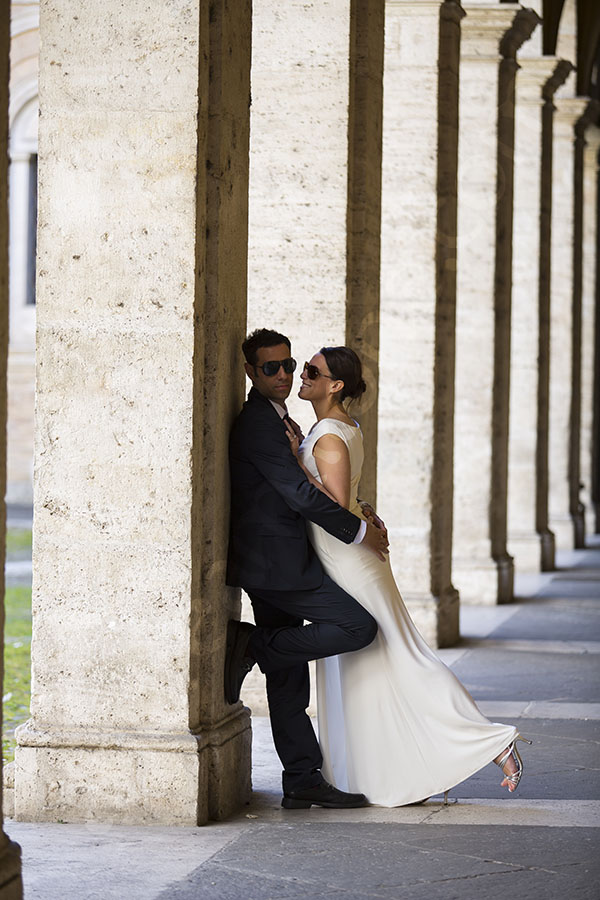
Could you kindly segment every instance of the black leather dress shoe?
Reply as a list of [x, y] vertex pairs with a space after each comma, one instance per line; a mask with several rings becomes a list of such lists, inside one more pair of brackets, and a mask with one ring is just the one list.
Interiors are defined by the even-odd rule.
[[357, 808], [369, 805], [365, 795], [358, 793], [350, 793], [339, 790], [328, 782], [324, 781], [314, 787], [290, 791], [285, 793], [281, 804], [285, 809], [305, 809], [315, 805], [328, 808]]
[[224, 692], [227, 703], [232, 704], [239, 700], [241, 687], [244, 679], [256, 662], [247, 649], [250, 638], [255, 628], [253, 624], [230, 620], [227, 627], [227, 633], [224, 678]]

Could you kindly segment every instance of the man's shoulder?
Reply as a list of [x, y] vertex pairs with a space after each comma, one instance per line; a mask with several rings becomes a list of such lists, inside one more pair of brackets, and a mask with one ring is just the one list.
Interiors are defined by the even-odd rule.
[[232, 428], [232, 436], [254, 433], [259, 429], [263, 434], [265, 430], [271, 430], [277, 434], [281, 428], [280, 420], [269, 401], [254, 397], [250, 395], [235, 419]]
[[259, 420], [269, 424], [278, 425], [278, 417], [271, 403], [267, 400], [250, 392], [250, 393], [241, 410], [236, 418], [235, 423], [250, 423]]

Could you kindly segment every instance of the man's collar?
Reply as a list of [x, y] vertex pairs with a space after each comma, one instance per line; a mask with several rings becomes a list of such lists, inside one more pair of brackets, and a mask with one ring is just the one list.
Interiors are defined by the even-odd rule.
[[277, 412], [281, 419], [284, 419], [288, 414], [287, 408], [281, 405], [270, 399], [269, 401]]
[[256, 387], [252, 386], [248, 396], [248, 400], [258, 400], [261, 402], [271, 405], [275, 410], [282, 420], [288, 413], [287, 408], [264, 396], [258, 391]]

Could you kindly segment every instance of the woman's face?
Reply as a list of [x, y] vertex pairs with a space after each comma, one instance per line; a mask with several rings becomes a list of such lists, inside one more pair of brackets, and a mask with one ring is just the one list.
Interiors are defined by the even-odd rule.
[[315, 367], [320, 373], [314, 380], [310, 379], [305, 368], [300, 375], [302, 383], [298, 395], [302, 399], [310, 401], [319, 401], [324, 399], [332, 394], [332, 386], [339, 385], [340, 382], [333, 379], [324, 357], [321, 353], [317, 353], [309, 360], [309, 365]]

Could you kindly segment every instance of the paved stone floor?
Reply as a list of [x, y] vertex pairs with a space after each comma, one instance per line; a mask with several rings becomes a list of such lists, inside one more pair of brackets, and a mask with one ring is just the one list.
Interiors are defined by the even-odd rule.
[[518, 602], [498, 608], [464, 608], [461, 614], [462, 644], [441, 654], [474, 695], [483, 711], [495, 720], [513, 722], [535, 743], [524, 750], [526, 771], [517, 793], [510, 798], [500, 787], [499, 771], [492, 764], [453, 790], [448, 808], [436, 797], [421, 807], [393, 809], [283, 811], [280, 806], [279, 771], [266, 718], [254, 719], [254, 802], [230, 821], [199, 828], [129, 828], [114, 826], [41, 825], [6, 821], [5, 831], [23, 846], [26, 899], [51, 900], [196, 900], [282, 900], [286, 898], [346, 900], [381, 898], [388, 900], [491, 900], [513, 896], [541, 900], [598, 900], [600, 893], [600, 699], [598, 690], [600, 659], [600, 540], [594, 538], [592, 548], [559, 556], [560, 571], [518, 580]]

